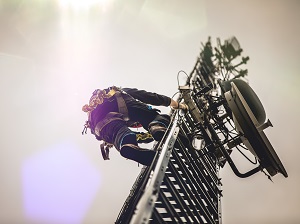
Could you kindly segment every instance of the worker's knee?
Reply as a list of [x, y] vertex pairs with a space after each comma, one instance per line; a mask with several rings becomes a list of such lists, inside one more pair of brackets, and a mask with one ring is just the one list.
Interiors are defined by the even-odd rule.
[[165, 114], [161, 114], [157, 115], [153, 121], [149, 123], [148, 129], [149, 128], [154, 125], [158, 125], [166, 128], [166, 126], [167, 128], [170, 122], [170, 116]]
[[133, 133], [127, 126], [125, 122], [121, 120], [115, 120], [105, 125], [100, 133], [101, 136], [100, 137], [105, 141], [112, 144], [119, 150], [120, 150], [122, 140], [126, 137], [124, 136], [130, 135]]

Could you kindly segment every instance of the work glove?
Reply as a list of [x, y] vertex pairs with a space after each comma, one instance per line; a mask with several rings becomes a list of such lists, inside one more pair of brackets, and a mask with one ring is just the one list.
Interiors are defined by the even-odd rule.
[[186, 110], [187, 112], [189, 108], [188, 107], [185, 103], [178, 103], [178, 107], [172, 107], [172, 109], [176, 110], [180, 109], [186, 112]]
[[187, 111], [190, 109], [188, 107], [187, 104], [183, 103], [179, 103], [179, 109], [181, 109], [186, 112]]

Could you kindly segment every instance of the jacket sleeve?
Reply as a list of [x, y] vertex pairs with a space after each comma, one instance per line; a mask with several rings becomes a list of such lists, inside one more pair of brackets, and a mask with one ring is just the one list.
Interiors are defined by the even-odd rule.
[[139, 90], [135, 88], [122, 88], [123, 91], [130, 95], [134, 98], [139, 100], [142, 102], [156, 106], [169, 106], [171, 102], [171, 98], [163, 95], [151, 92], [148, 92], [144, 90]]

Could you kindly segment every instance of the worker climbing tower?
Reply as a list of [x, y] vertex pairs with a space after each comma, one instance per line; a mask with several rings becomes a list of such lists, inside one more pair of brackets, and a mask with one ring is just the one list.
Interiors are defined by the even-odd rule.
[[[242, 50], [236, 38], [233, 37], [221, 43], [221, 39], [217, 39], [216, 47], [212, 47], [212, 42], [210, 38], [202, 47], [200, 54], [192, 71], [189, 75], [181, 70], [178, 75], [182, 73], [186, 74], [187, 78], [185, 85], [179, 87], [180, 95], [177, 102], [185, 102], [189, 108], [189, 112], [179, 111], [171, 111], [171, 123], [162, 140], [154, 145], [156, 156], [151, 166], [142, 168], [115, 222], [119, 224], [128, 223], [136, 224], [147, 223], [222, 223], [221, 203], [222, 191], [222, 183], [218, 172], [227, 163], [238, 177], [245, 178], [262, 171], [269, 179], [280, 172], [284, 177], [288, 176], [280, 160], [264, 132], [265, 128], [272, 126], [258, 97], [246, 81], [248, 70], [243, 68], [250, 58], [241, 56]], [[253, 168], [242, 174], [230, 156], [232, 152], [238, 152], [253, 164]]]

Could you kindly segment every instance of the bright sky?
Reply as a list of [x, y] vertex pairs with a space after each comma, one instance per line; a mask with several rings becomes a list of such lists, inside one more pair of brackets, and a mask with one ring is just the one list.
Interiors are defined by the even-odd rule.
[[[133, 0], [88, 0], [82, 1], [60, 0], [16, 0], [12, 1], [0, 0], [0, 80], [2, 109], [0, 118], [1, 128], [1, 153], [0, 223], [113, 223], [117, 216], [141, 168], [136, 163], [124, 159], [116, 152], [111, 152], [111, 161], [103, 161], [95, 138], [90, 135], [80, 136], [86, 118], [80, 107], [88, 101], [92, 90], [110, 85], [141, 88], [171, 96], [177, 91], [176, 75], [181, 69], [190, 74], [198, 55], [201, 43], [206, 41], [208, 37], [225, 39], [235, 34], [244, 50], [243, 54], [250, 57], [248, 67], [250, 84], [259, 96], [274, 127], [267, 129], [266, 133], [282, 161], [289, 175], [287, 179], [280, 175], [275, 176], [272, 184], [262, 172], [246, 179], [237, 178], [227, 165], [221, 172], [224, 196], [222, 200], [223, 223], [228, 224], [300, 223], [299, 161], [300, 154], [297, 144], [300, 109], [299, 105], [300, 37], [300, 4], [297, 0], [253, 1], [243, 2], [236, 0], [216, 1], [194, 0], [185, 1]], [[242, 171], [248, 169], [247, 162], [237, 154], [232, 153]], [[161, 108], [165, 113], [169, 108]]]

